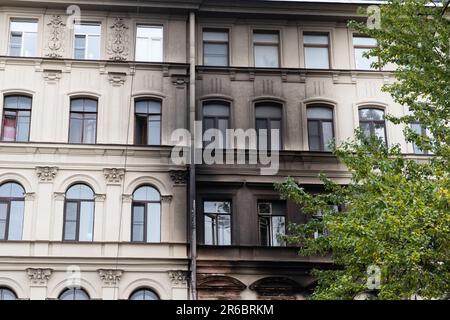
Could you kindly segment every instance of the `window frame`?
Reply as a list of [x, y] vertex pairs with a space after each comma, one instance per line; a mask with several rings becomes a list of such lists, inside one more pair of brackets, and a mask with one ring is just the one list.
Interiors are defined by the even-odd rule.
[[[139, 62], [150, 63], [164, 63], [165, 61], [165, 47], [164, 49], [165, 43], [165, 30], [166, 28], [164, 24], [157, 24], [159, 23], [154, 24], [145, 22], [137, 22], [136, 24], [135, 22], [135, 27], [134, 32], [135, 30], [134, 39], [135, 44], [134, 47], [134, 60]], [[148, 60], [137, 60], [137, 56], [138, 30], [141, 27], [160, 28], [162, 32], [161, 39], [161, 61], [156, 61], [150, 60], [150, 56]], [[150, 40], [152, 39], [150, 38], [146, 38], [144, 39]]]
[[[33, 97], [28, 95], [20, 94], [8, 94], [3, 96], [3, 106], [1, 122], [0, 140], [1, 142], [20, 143], [25, 143], [30, 142], [31, 130], [31, 125], [33, 105]], [[29, 111], [28, 133], [26, 141], [18, 141], [16, 135], [17, 137], [17, 125], [18, 113], [21, 111]], [[4, 124], [5, 118], [5, 113], [7, 112], [15, 112], [16, 120], [16, 125], [15, 129], [16, 129], [14, 141], [8, 141], [4, 140], [4, 132], [5, 128]], [[29, 109], [21, 109], [17, 108], [15, 109], [6, 107], [5, 104], [6, 99], [10, 97], [18, 97], [16, 98], [24, 97], [28, 98], [31, 100]]]
[[[355, 45], [354, 42], [354, 38], [368, 38], [372, 39], [376, 41], [376, 39], [370, 37], [365, 35], [357, 34], [352, 34], [351, 40], [352, 40], [353, 51], [353, 55], [355, 67], [355, 70], [370, 71], [381, 71], [381, 68], [375, 68], [377, 69], [372, 68], [368, 69], [358, 69], [357, 63], [356, 50], [357, 49], [367, 49], [369, 50], [374, 49], [379, 47], [378, 43], [378, 41], [376, 45]], [[380, 62], [380, 58], [378, 55], [377, 58], [378, 63]]]
[[[93, 189], [88, 185], [84, 183], [74, 183], [66, 189], [64, 203], [63, 227], [62, 242], [73, 242], [80, 243], [78, 242], [86, 243], [90, 243], [94, 242], [95, 220], [95, 193]], [[93, 218], [92, 225], [93, 229], [92, 240], [88, 241], [82, 240], [84, 241], [79, 240], [80, 231], [81, 205], [82, 202], [86, 202], [93, 203]], [[66, 232], [67, 210], [67, 205], [70, 203], [77, 203], [76, 226], [75, 235], [75, 239], [66, 239]], [[90, 188], [94, 195], [94, 199], [73, 199], [67, 198], [67, 193], [70, 189], [77, 185], [82, 185]]]
[[[159, 98], [155, 98], [151, 97], [147, 98], [145, 97], [134, 100], [134, 139], [133, 144], [137, 146], [162, 146], [163, 123], [162, 119], [163, 113], [163, 100]], [[150, 116], [160, 116], [159, 125], [159, 144], [149, 144], [148, 137], [148, 132], [149, 126], [148, 124]], [[136, 104], [142, 101], [149, 101], [158, 102], [160, 105], [160, 113], [136, 113]], [[137, 132], [137, 114], [145, 115], [146, 119], [145, 133], [144, 137], [146, 142], [138, 143]]]
[[[252, 39], [253, 53], [254, 67], [257, 68], [266, 69], [264, 68], [273, 69], [277, 69], [281, 68], [281, 34], [280, 30], [275, 30], [257, 29], [253, 29], [252, 32]], [[274, 47], [275, 43], [259, 42], [255, 41], [255, 34], [272, 34], [272, 35], [276, 34], [278, 38], [278, 42], [276, 44], [277, 50], [277, 66], [275, 67], [260, 67], [256, 65], [256, 48], [257, 46], [268, 47]]]
[[[150, 187], [157, 191], [160, 196], [159, 201], [151, 200], [135, 200], [133, 197], [131, 205], [131, 243], [144, 243], [146, 244], [161, 243], [162, 229], [162, 205], [161, 194], [159, 190], [155, 186], [148, 184], [137, 186], [133, 192], [133, 196], [135, 192], [143, 187]], [[158, 242], [148, 242], [148, 236], [147, 232], [148, 226], [148, 204], [158, 204], [161, 206], [159, 207], [160, 223], [159, 227], [160, 231], [159, 234], [160, 238]], [[134, 208], [139, 206], [144, 208], [144, 212], [143, 219], [144, 217], [143, 226], [143, 240], [141, 241], [134, 240]]]
[[[332, 113], [332, 119], [316, 118], [309, 118], [306, 112], [306, 115], [307, 125], [308, 147], [309, 151], [316, 152], [332, 152], [330, 151], [325, 150], [325, 146], [323, 136], [323, 124], [324, 122], [331, 123], [332, 133], [332, 137], [334, 140], [335, 136], [334, 120], [335, 120], [334, 108], [333, 106], [317, 104], [311, 104], [306, 106], [306, 111], [307, 113], [309, 108], [313, 109], [314, 108], [325, 108], [329, 109]], [[310, 122], [317, 122], [319, 126], [318, 125], [319, 131], [319, 149], [321, 150], [311, 150], [311, 141], [310, 137], [309, 126]]]
[[[73, 50], [72, 54], [74, 59], [83, 60], [100, 60], [102, 56], [102, 22], [90, 21], [81, 21], [78, 25], [88, 25], [97, 26], [101, 29], [98, 35], [96, 35], [84, 33], [77, 34], [77, 33], [74, 25], [73, 40], [72, 38], [73, 44]], [[98, 36], [99, 38], [99, 55], [97, 59], [88, 59], [87, 54], [88, 56], [88, 37], [92, 37], [93, 36]], [[84, 36], [85, 42], [84, 54], [84, 58], [83, 59], [77, 58], [75, 53], [76, 49], [76, 39], [77, 35], [81, 35]]]
[[[69, 114], [69, 123], [68, 142], [69, 144], [88, 145], [93, 145], [97, 144], [98, 128], [98, 124], [99, 102], [98, 98], [94, 97], [86, 96], [88, 97], [71, 97], [70, 101]], [[94, 142], [92, 143], [84, 143], [85, 114], [95, 114], [95, 131]], [[72, 118], [72, 114], [77, 114], [82, 115], [81, 142], [71, 142], [70, 140], [72, 128], [71, 124]], [[75, 100], [88, 100], [95, 101], [96, 105], [96, 111], [94, 112], [78, 111], [72, 111], [72, 102]]]
[[[286, 201], [280, 200], [257, 200], [257, 206], [258, 228], [258, 238], [259, 246], [264, 247], [286, 247], [287, 245], [285, 241], [282, 245], [274, 245], [272, 240], [274, 235], [273, 234], [273, 222], [272, 217], [284, 217], [284, 235], [288, 234], [287, 233], [287, 222], [288, 218], [287, 205]], [[259, 205], [265, 203], [270, 203], [272, 208], [274, 202], [284, 203], [285, 209], [285, 215], [276, 214], [270, 213], [272, 214], [261, 214], [259, 210]], [[267, 245], [262, 244], [261, 231], [261, 218], [263, 217], [269, 219], [269, 226], [268, 224], [269, 232], [269, 244]]]
[[[214, 129], [220, 130], [219, 127], [219, 120], [227, 120], [227, 126], [226, 130], [231, 129], [231, 104], [229, 101], [217, 100], [204, 100], [201, 104], [201, 110], [203, 137], [205, 133], [205, 120], [209, 119], [214, 121]], [[222, 116], [204, 116], [204, 109], [209, 105], [220, 105], [226, 107], [228, 110], [228, 117]], [[229, 144], [229, 140], [225, 132], [224, 140], [223, 149], [228, 149]], [[203, 147], [210, 144], [212, 142], [203, 141]]]
[[[414, 125], [418, 125], [420, 128], [420, 136], [425, 137], [429, 137], [429, 135], [427, 131], [428, 129], [423, 126], [420, 122], [416, 121], [410, 124], [410, 128], [413, 132], [414, 131], [413, 127]], [[430, 151], [431, 150], [422, 150], [413, 142], [411, 142], [413, 149], [414, 156], [415, 155], [419, 155], [426, 156], [432, 154]]]
[[[370, 132], [370, 137], [374, 136], [378, 138], [375, 134], [375, 124], [383, 124], [384, 131], [384, 135], [385, 137], [384, 142], [386, 146], [388, 145], [387, 126], [386, 120], [385, 118], [386, 114], [386, 110], [383, 108], [376, 106], [360, 106], [358, 109], [358, 122], [360, 129], [361, 127], [361, 123], [364, 123], [369, 124]], [[383, 112], [383, 115], [384, 119], [382, 120], [362, 120], [360, 116], [360, 112], [361, 110], [365, 110], [368, 109], [375, 109]]]
[[[32, 18], [25, 17], [21, 18], [22, 17], [10, 17], [9, 20], [9, 25], [8, 46], [7, 48], [8, 56], [15, 57], [26, 57], [31, 58], [36, 57], [38, 56], [39, 48], [39, 18], [30, 17]], [[25, 56], [24, 53], [24, 34], [29, 34], [31, 33], [36, 34], [36, 51], [34, 55], [30, 56]], [[32, 22], [36, 24], [37, 31], [35, 32], [13, 31], [12, 30], [12, 22], [21, 22], [30, 23]], [[21, 36], [20, 54], [21, 55], [17, 56], [11, 54], [11, 42], [13, 34], [13, 32], [20, 32]]]
[[[269, 101], [259, 101], [254, 104], [254, 111], [255, 117], [254, 127], [256, 131], [256, 146], [257, 150], [264, 150], [260, 149], [259, 138], [259, 130], [257, 124], [258, 120], [265, 120], [268, 127], [267, 132], [268, 136], [267, 147], [266, 151], [280, 151], [284, 150], [284, 141], [283, 137], [284, 127], [284, 115], [283, 117], [284, 104], [279, 102]], [[272, 117], [264, 117], [266, 118], [257, 117], [256, 112], [257, 114], [257, 108], [261, 106], [267, 106], [279, 108], [281, 114], [280, 118]], [[279, 137], [280, 141], [279, 150], [273, 150], [272, 148], [271, 121], [278, 120], [280, 121], [280, 132]]]
[[[139, 287], [141, 288], [137, 288], [133, 291], [131, 293], [128, 298], [128, 300], [137, 301], [156, 301], [161, 300], [160, 296], [159, 295], [156, 291], [151, 288], [147, 287]], [[132, 299], [133, 296], [141, 291], [146, 292], [144, 291], [148, 291], [154, 294], [157, 298], [156, 300], [144, 300], [146, 299], [140, 300], [136, 299]]]
[[23, 190], [24, 192], [24, 196], [22, 197], [1, 197], [0, 195], [0, 203], [6, 204], [7, 206], [5, 225], [5, 231], [3, 239], [1, 237], [0, 239], [0, 243], [2, 242], [13, 241], [22, 241], [20, 240], [10, 240], [9, 238], [10, 230], [9, 230], [11, 214], [11, 202], [23, 202], [24, 207], [23, 211], [22, 226], [22, 231], [21, 240], [23, 237], [23, 225], [25, 217], [25, 189], [20, 183], [13, 181], [4, 181], [6, 182], [0, 184], [0, 187], [7, 184], [16, 184], [20, 186]]
[[[221, 247], [233, 246], [233, 203], [232, 199], [226, 197], [224, 198], [206, 198], [202, 199], [202, 208], [203, 230], [203, 244], [208, 246]], [[205, 227], [206, 221], [205, 217], [214, 214], [216, 222], [218, 216], [229, 216], [230, 226], [230, 244], [218, 244], [219, 241], [217, 223], [215, 225], [215, 231], [213, 227], [214, 238], [212, 236], [213, 244], [206, 244], [206, 236]], [[230, 213], [205, 213], [205, 202], [229, 202]]]
[[[64, 301], [60, 298], [67, 292], [72, 291], [73, 296], [75, 296], [76, 292], [78, 291], [82, 292], [87, 296], [87, 300], [91, 300], [91, 298], [88, 292], [83, 288], [77, 288], [73, 287], [75, 288], [66, 288], [62, 291], [60, 293], [58, 296], [58, 300]], [[65, 299], [63, 300], [72, 301], [76, 301], [76, 300], [80, 301], [82, 300], [76, 299], [71, 299], [69, 300]]]
[[[202, 28], [202, 60], [203, 66], [212, 67], [221, 67], [223, 68], [230, 67], [230, 30], [225, 28], [221, 28], [205, 27], [207, 28]], [[205, 64], [205, 44], [220, 44], [222, 45], [226, 44], [227, 48], [227, 63], [225, 66], [209, 65]], [[226, 42], [222, 41], [204, 40], [204, 33], [207, 32], [217, 32], [226, 33], [227, 35], [228, 40]]]
[[[307, 66], [306, 52], [306, 48], [326, 48], [327, 50], [328, 62], [328, 68], [324, 69], [320, 68], [324, 70], [328, 70], [332, 69], [331, 58], [331, 54], [330, 33], [328, 32], [320, 32], [307, 31], [303, 32], [303, 46], [304, 64], [305, 68], [310, 69], [321, 70], [317, 68], [312, 68]], [[305, 36], [326, 36], [327, 38], [327, 43], [326, 45], [322, 44], [309, 44], [305, 43]]]

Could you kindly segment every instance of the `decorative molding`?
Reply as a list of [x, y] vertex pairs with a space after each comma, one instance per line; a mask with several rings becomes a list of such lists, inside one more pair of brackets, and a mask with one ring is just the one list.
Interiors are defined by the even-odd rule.
[[33, 201], [35, 198], [35, 193], [33, 192], [29, 192], [31, 193], [25, 193], [25, 201]]
[[52, 274], [53, 269], [37, 269], [29, 268], [27, 269], [26, 269], [29, 280], [31, 285], [40, 286], [46, 286], [47, 282], [50, 278]]
[[172, 195], [165, 195], [161, 196], [161, 201], [164, 203], [170, 203], [172, 201], [173, 197]]
[[4, 71], [6, 67], [6, 60], [2, 59], [1, 61], [0, 59], [0, 71]]
[[47, 43], [47, 47], [48, 53], [46, 53], [46, 56], [52, 58], [61, 58], [64, 51], [64, 45], [63, 45], [65, 34], [65, 28], [66, 24], [64, 23], [62, 18], [58, 15], [53, 15], [50, 21], [47, 25], [50, 29], [49, 34], [49, 38]]
[[56, 176], [58, 171], [58, 167], [36, 167], [36, 173], [40, 182], [53, 182], [53, 181]]
[[54, 195], [54, 199], [57, 200], [65, 200], [65, 192], [55, 192]]
[[133, 196], [130, 194], [123, 194], [122, 197], [122, 202], [127, 203], [131, 203], [133, 199]]
[[56, 83], [61, 77], [61, 70], [56, 70], [44, 69], [43, 71], [43, 75], [44, 79], [47, 83], [52, 84]]
[[121, 279], [122, 275], [124, 271], [123, 270], [103, 269], [99, 269], [98, 271], [97, 269], [100, 278], [105, 286], [117, 286]]
[[108, 72], [108, 79], [111, 85], [115, 87], [119, 87], [123, 85], [125, 83], [126, 79], [126, 73], [114, 72]]
[[97, 201], [102, 202], [106, 200], [106, 194], [95, 194], [95, 201]]
[[168, 273], [169, 278], [173, 286], [185, 286], [188, 284], [189, 278], [189, 273], [188, 271], [178, 270], [169, 270]]
[[113, 23], [110, 27], [111, 30], [108, 42], [107, 51], [109, 55], [109, 60], [118, 61], [125, 61], [128, 59], [129, 51], [129, 44], [128, 31], [129, 27], [125, 24], [122, 18], [116, 18]]
[[105, 168], [103, 171], [103, 173], [108, 184], [119, 184], [121, 183], [123, 179], [125, 174], [125, 170], [124, 169], [112, 168]]
[[187, 184], [188, 178], [188, 171], [180, 170], [174, 170], [169, 172], [170, 176], [170, 177], [174, 183], [175, 184]]

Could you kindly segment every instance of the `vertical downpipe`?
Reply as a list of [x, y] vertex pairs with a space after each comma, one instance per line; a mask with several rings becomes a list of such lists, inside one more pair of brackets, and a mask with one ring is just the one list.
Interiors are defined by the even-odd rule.
[[197, 243], [196, 220], [196, 207], [195, 203], [196, 195], [196, 175], [195, 166], [196, 162], [195, 149], [195, 128], [196, 90], [196, 48], [195, 25], [195, 13], [190, 11], [189, 18], [189, 48], [190, 70], [189, 93], [189, 127], [191, 135], [191, 148], [190, 146], [191, 157], [189, 177], [189, 203], [190, 229], [190, 264], [191, 277], [190, 281], [191, 293], [191, 300], [197, 300]]

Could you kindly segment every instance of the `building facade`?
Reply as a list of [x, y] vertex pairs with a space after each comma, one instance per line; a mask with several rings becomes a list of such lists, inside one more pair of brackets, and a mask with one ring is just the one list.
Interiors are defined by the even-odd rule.
[[[358, 5], [341, 3], [306, 3], [302, 2], [189, 0], [183, 1], [74, 1], [72, 5], [60, 0], [28, 1], [2, 0], [0, 4], [0, 274], [0, 297], [26, 299], [193, 299], [192, 284], [199, 299], [304, 299], [314, 284], [309, 270], [316, 267], [331, 268], [331, 260], [321, 257], [298, 257], [296, 248], [285, 245], [276, 235], [285, 232], [288, 223], [306, 221], [300, 209], [288, 201], [281, 201], [272, 185], [290, 175], [311, 192], [322, 192], [318, 174], [322, 172], [342, 184], [348, 183], [349, 174], [329, 151], [328, 143], [333, 137], [339, 143], [353, 135], [353, 130], [359, 126], [368, 134], [376, 134], [390, 145], [400, 144], [403, 152], [412, 156], [421, 152], [405, 142], [401, 128], [384, 121], [384, 114], [402, 115], [408, 112], [380, 89], [393, 81], [392, 69], [373, 71], [362, 53], [376, 45], [372, 39], [354, 33], [346, 26], [349, 19], [364, 19], [356, 13]], [[172, 134], [176, 129], [190, 129], [195, 119], [206, 129], [279, 129], [280, 137], [265, 135], [264, 140], [280, 142], [279, 169], [275, 175], [261, 175], [260, 164], [175, 164], [171, 156], [174, 142]], [[195, 183], [189, 187], [189, 170], [195, 168]], [[194, 217], [196, 236], [193, 242], [191, 222]], [[258, 147], [250, 146], [243, 153], [255, 152]], [[232, 156], [237, 157], [238, 150], [232, 149]]]

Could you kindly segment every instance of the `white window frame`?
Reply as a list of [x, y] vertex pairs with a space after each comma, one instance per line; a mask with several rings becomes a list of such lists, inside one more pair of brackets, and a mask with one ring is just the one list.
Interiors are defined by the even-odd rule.
[[[36, 51], [34, 55], [32, 56], [37, 56], [38, 50], [39, 50], [38, 46], [39, 42], [38, 35], [39, 37], [39, 21], [38, 19], [30, 18], [10, 18], [9, 21], [9, 40], [7, 45], [8, 47], [8, 55], [11, 55], [11, 46], [12, 34], [13, 32], [17, 33], [21, 33], [20, 57], [28, 57], [24, 55], [25, 34], [35, 34], [36, 36]], [[36, 24], [36, 32], [18, 31], [12, 31], [12, 24], [13, 22], [34, 23]]]
[[84, 59], [86, 60], [90, 59], [88, 58], [89, 48], [89, 43], [88, 39], [89, 37], [98, 36], [100, 45], [99, 52], [99, 56], [95, 59], [100, 59], [102, 55], [101, 53], [102, 29], [102, 23], [100, 22], [96, 22], [84, 21], [77, 24], [78, 25], [93, 25], [97, 26], [101, 29], [100, 30], [99, 34], [78, 33], [77, 33], [76, 29], [76, 25], [74, 27], [73, 40], [73, 58], [77, 58], [75, 57], [76, 43], [76, 37], [77, 35], [81, 35], [85, 36], [85, 46]]
[[[155, 24], [137, 23], [135, 29], [136, 34], [135, 35], [135, 52], [134, 56], [136, 61], [149, 62], [164, 62], [164, 26], [159, 24]], [[161, 37], [159, 38], [153, 37], [155, 38], [149, 37], [138, 37], [138, 29], [140, 28], [157, 28], [161, 30]], [[147, 41], [147, 45], [149, 50], [146, 54], [146, 58], [144, 59], [139, 59], [138, 61], [138, 39], [146, 39]], [[160, 41], [160, 52], [161, 58], [160, 60], [156, 60], [152, 58], [151, 49], [151, 43], [154, 41]]]

